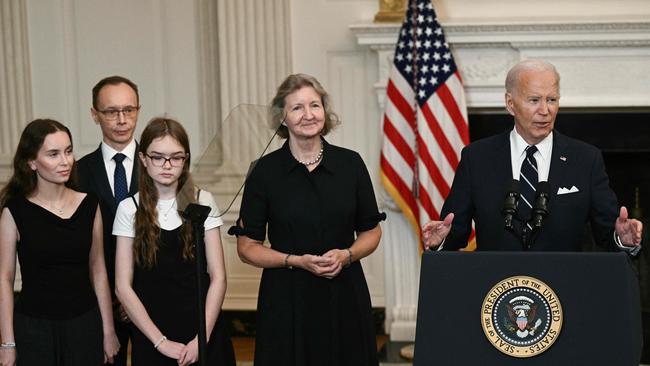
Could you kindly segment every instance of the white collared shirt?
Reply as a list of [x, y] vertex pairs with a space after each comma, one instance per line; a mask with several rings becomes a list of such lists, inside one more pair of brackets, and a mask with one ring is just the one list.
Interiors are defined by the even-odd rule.
[[[112, 231], [112, 235], [134, 238], [136, 234], [135, 229], [135, 216], [137, 208], [132, 198], [126, 198], [119, 205], [116, 213]], [[165, 200], [159, 199], [157, 204], [158, 218], [158, 224], [161, 229], [170, 231], [182, 225], [183, 221], [178, 211], [177, 203], [177, 199], [169, 199]], [[210, 192], [201, 189], [198, 199], [198, 203], [202, 205], [209, 206], [211, 210], [204, 223], [205, 232], [206, 231], [223, 225], [221, 214], [213, 196]], [[139, 193], [136, 193], [133, 197], [139, 205]]]
[[[549, 135], [536, 145], [538, 150], [534, 155], [537, 163], [538, 177], [538, 181], [548, 181], [551, 161], [553, 140], [553, 131]], [[514, 127], [510, 134], [510, 148], [512, 171], [512, 178], [519, 181], [521, 166], [526, 156], [525, 150], [529, 145], [517, 132]]]
[[132, 173], [136, 150], [136, 143], [134, 139], [121, 151], [117, 151], [107, 144], [102, 141], [101, 148], [102, 155], [109, 183], [111, 190], [114, 195], [114, 174], [116, 166], [116, 163], [113, 159], [114, 155], [118, 153], [122, 153], [127, 156], [122, 163], [125, 169], [127, 182], [127, 187], [131, 186]]

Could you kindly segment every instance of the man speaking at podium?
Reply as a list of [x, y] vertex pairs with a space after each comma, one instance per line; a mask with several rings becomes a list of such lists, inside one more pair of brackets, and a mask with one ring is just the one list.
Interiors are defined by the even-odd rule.
[[507, 75], [505, 100], [507, 110], [515, 119], [514, 130], [474, 142], [463, 149], [451, 190], [441, 211], [442, 221], [430, 221], [423, 226], [423, 240], [426, 248], [442, 250], [456, 250], [466, 246], [473, 219], [475, 224], [477, 250], [581, 251], [585, 223], [590, 222], [596, 244], [608, 250], [624, 250], [634, 255], [641, 249], [642, 222], [629, 218], [625, 207], [618, 207], [617, 197], [610, 187], [601, 152], [595, 147], [563, 135], [554, 130], [554, 123], [559, 107], [559, 75], [553, 64], [540, 60], [524, 60], [513, 67]]

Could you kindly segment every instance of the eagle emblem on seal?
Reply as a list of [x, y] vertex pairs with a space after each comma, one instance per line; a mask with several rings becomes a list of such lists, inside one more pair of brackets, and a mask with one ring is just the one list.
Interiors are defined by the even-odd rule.
[[517, 326], [507, 327], [520, 338], [524, 338], [535, 335], [537, 328], [542, 324], [542, 320], [539, 318], [535, 319], [537, 308], [537, 304], [530, 298], [526, 296], [517, 296], [510, 300], [506, 307], [508, 311], [509, 320]]

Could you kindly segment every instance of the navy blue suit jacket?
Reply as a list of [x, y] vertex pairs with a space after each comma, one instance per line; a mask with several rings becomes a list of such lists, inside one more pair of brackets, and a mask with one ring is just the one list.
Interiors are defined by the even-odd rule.
[[[581, 251], [585, 227], [589, 221], [597, 245], [612, 250], [616, 248], [613, 238], [615, 220], [618, 216], [618, 203], [615, 193], [611, 190], [601, 151], [592, 145], [567, 137], [554, 130], [552, 155], [548, 180], [550, 188], [549, 213], [537, 238], [529, 250], [542, 251]], [[501, 213], [505, 197], [512, 181], [509, 131], [477, 141], [464, 148], [451, 190], [441, 212], [442, 219], [452, 211], [455, 215], [451, 230], [443, 245], [443, 250], [456, 250], [465, 246], [471, 231], [471, 220], [475, 220], [477, 250], [522, 250], [521, 239], [504, 229], [504, 217]], [[578, 188], [579, 192], [559, 195], [557, 190], [562, 187], [569, 189], [574, 186]]]
[[[104, 252], [107, 272], [112, 295], [114, 296], [113, 292], [115, 279], [115, 236], [112, 235], [112, 228], [118, 203], [115, 200], [109, 181], [103, 159], [101, 145], [98, 149], [86, 155], [78, 161], [76, 166], [79, 184], [79, 189], [84, 192], [93, 192], [99, 199], [99, 203], [103, 224]], [[138, 182], [139, 160], [137, 156], [138, 149], [136, 145], [136, 154], [133, 166], [128, 196], [138, 193]]]

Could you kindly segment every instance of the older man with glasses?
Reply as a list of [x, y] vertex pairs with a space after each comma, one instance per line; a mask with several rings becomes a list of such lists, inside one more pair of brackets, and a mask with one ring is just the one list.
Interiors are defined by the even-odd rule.
[[103, 220], [105, 260], [114, 304], [115, 327], [121, 346], [120, 352], [115, 359], [115, 365], [126, 366], [128, 342], [130, 337], [129, 319], [114, 295], [115, 279], [114, 271], [115, 265], [115, 238], [111, 233], [116, 210], [120, 200], [136, 193], [138, 189], [137, 175], [138, 163], [135, 154], [138, 145], [133, 139], [140, 107], [138, 89], [135, 83], [121, 76], [110, 76], [99, 81], [92, 90], [92, 102], [91, 115], [95, 123], [99, 125], [102, 133], [102, 141], [97, 149], [79, 160], [77, 165], [80, 187], [82, 191], [93, 193], [98, 196]]

